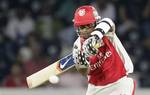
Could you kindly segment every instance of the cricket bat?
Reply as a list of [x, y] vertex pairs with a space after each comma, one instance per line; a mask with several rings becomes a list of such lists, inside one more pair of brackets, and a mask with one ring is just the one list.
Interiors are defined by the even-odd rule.
[[34, 88], [39, 86], [48, 81], [50, 76], [57, 75], [59, 75], [64, 72], [75, 66], [75, 63], [73, 61], [72, 54], [70, 54], [66, 56], [50, 65], [39, 71], [27, 77], [26, 80], [29, 88]]

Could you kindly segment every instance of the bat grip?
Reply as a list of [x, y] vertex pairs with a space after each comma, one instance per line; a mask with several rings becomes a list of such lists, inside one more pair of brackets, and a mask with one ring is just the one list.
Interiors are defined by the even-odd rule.
[[93, 47], [97, 49], [100, 47], [100, 43], [98, 43]]

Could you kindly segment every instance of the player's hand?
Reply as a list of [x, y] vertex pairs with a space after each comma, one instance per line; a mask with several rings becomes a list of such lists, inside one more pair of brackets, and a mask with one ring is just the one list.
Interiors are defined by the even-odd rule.
[[85, 56], [89, 56], [94, 55], [98, 53], [98, 51], [100, 40], [98, 36], [94, 35], [90, 37], [86, 40], [85, 41], [83, 44], [83, 52], [87, 55]]

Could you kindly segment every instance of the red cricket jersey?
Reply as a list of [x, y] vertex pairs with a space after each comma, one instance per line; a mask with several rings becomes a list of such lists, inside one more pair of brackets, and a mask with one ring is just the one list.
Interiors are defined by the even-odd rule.
[[105, 85], [112, 83], [116, 81], [124, 76], [126, 76], [126, 70], [124, 66], [124, 64], [116, 50], [110, 41], [107, 36], [104, 36], [102, 39], [102, 40], [104, 44], [99, 49], [99, 53], [97, 55], [91, 56], [89, 57], [90, 65], [90, 70], [88, 75], [88, 79], [89, 83], [90, 83], [96, 86]]

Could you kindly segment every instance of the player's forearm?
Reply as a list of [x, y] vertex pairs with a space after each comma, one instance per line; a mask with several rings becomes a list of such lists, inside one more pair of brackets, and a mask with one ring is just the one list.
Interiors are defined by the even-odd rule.
[[77, 71], [83, 75], [83, 76], [87, 76], [89, 69], [88, 71], [88, 66], [87, 68], [79, 67], [81, 66], [76, 66]]
[[83, 76], [87, 76], [88, 72], [89, 71], [85, 68], [83, 69], [78, 69], [78, 72], [82, 74]]
[[101, 39], [104, 35], [110, 31], [110, 32], [115, 31], [115, 26], [114, 22], [110, 19], [109, 18], [105, 18], [101, 20], [99, 24], [95, 27], [95, 31], [92, 32], [91, 35], [96, 35]]

